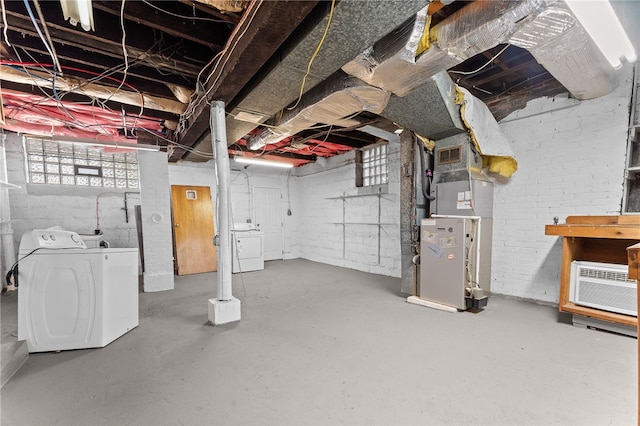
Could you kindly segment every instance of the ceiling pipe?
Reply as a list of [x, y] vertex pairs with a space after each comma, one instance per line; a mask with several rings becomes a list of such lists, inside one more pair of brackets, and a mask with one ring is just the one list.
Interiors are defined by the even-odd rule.
[[[55, 80], [55, 88], [59, 91], [63, 91], [83, 94], [90, 97], [95, 97], [101, 99], [106, 99], [126, 104], [181, 115], [186, 109], [186, 104], [174, 100], [146, 94], [126, 91], [112, 87], [103, 86], [93, 83], [89, 83], [86, 79], [66, 77], [57, 77]], [[5, 81], [36, 86], [51, 89], [53, 82], [50, 74], [45, 73], [38, 71], [30, 70], [28, 74], [5, 65], [0, 65], [0, 79]]]

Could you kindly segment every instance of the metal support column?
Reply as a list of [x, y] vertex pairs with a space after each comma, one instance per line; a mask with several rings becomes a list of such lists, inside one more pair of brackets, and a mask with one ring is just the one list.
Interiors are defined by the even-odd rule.
[[210, 120], [213, 149], [215, 156], [215, 165], [217, 180], [218, 203], [217, 207], [218, 229], [218, 251], [217, 292], [216, 299], [209, 299], [209, 320], [215, 325], [240, 320], [240, 301], [232, 296], [232, 261], [230, 191], [230, 170], [225, 121], [225, 102], [215, 101], [211, 103]]

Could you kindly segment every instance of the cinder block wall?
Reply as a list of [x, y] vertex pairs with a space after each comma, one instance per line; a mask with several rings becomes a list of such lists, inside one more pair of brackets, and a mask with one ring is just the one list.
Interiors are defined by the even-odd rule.
[[605, 97], [580, 102], [563, 96], [533, 100], [525, 109], [512, 113], [499, 124], [511, 143], [519, 164], [518, 171], [508, 184], [496, 186], [494, 197], [494, 221], [492, 275], [492, 292], [553, 303], [558, 302], [561, 249], [561, 238], [544, 235], [544, 225], [552, 223], [556, 215], [562, 224], [568, 215], [620, 215], [627, 145], [627, 131], [631, 96], [632, 76], [630, 67], [622, 71], [618, 88]]
[[140, 172], [140, 183], [142, 195], [142, 201], [141, 210], [143, 235], [145, 267], [144, 278], [144, 291], [157, 291], [170, 290], [174, 288], [173, 250], [170, 193], [167, 153], [154, 151], [139, 151], [138, 156]]
[[[16, 251], [19, 247], [19, 243], [23, 233], [39, 228], [45, 228], [59, 225], [66, 229], [83, 234], [93, 234], [96, 227], [96, 198], [101, 193], [115, 191], [115, 189], [66, 187], [46, 185], [32, 185], [26, 183], [25, 161], [22, 144], [22, 137], [14, 133], [7, 132], [6, 146], [8, 179], [10, 183], [20, 186], [20, 189], [9, 190], [12, 223]], [[124, 207], [124, 194], [107, 194], [99, 197], [100, 230], [104, 233], [105, 240], [109, 241], [112, 247], [137, 248], [137, 238], [134, 209], [135, 204], [140, 204], [139, 194], [132, 194], [129, 198], [128, 206], [129, 222], [126, 222]]]
[[294, 200], [295, 211], [299, 212], [298, 219], [298, 242], [300, 246], [300, 257], [315, 261], [389, 276], [400, 277], [399, 180], [400, 158], [399, 141], [389, 143], [389, 183], [387, 189], [380, 198], [380, 207], [377, 195], [357, 195], [363, 191], [355, 187], [355, 153], [353, 152], [330, 158], [324, 162], [304, 166], [296, 170], [298, 177], [294, 180], [297, 196]]

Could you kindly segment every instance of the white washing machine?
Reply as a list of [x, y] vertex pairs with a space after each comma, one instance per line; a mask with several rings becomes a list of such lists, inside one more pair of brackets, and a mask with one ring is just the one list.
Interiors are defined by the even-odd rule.
[[33, 230], [23, 235], [19, 251], [18, 278], [18, 340], [26, 340], [29, 352], [38, 352], [103, 347], [138, 325], [138, 249], [112, 248], [96, 248], [88, 249], [77, 233], [57, 229]]
[[252, 228], [245, 224], [235, 224], [232, 233], [232, 273], [256, 271], [264, 269], [264, 252], [263, 248], [264, 236], [263, 232]]

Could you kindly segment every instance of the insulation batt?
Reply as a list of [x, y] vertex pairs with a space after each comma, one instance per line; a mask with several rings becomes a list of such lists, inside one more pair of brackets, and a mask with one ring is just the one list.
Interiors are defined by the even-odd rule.
[[483, 163], [487, 162], [489, 172], [497, 174], [504, 177], [509, 178], [517, 171], [517, 162], [509, 142], [495, 119], [486, 105], [467, 90], [461, 87], [457, 87], [458, 95], [457, 103], [461, 103], [461, 114], [463, 121], [468, 129], [472, 140], [477, 150], [483, 157]]

